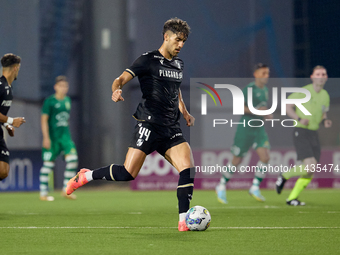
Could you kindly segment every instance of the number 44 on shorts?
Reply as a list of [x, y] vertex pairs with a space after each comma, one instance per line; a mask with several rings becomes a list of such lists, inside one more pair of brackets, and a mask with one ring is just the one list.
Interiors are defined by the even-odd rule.
[[146, 128], [141, 126], [139, 130], [139, 135], [140, 133], [139, 139], [140, 139], [144, 138], [142, 137], [145, 136], [145, 139], [143, 140], [148, 141], [149, 137], [151, 133], [151, 132], [150, 130]]

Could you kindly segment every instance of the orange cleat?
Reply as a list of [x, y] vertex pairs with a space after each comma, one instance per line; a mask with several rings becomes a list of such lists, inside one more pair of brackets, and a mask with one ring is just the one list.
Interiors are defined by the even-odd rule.
[[84, 185], [88, 183], [88, 182], [85, 175], [86, 172], [91, 171], [88, 169], [81, 169], [77, 174], [77, 175], [68, 181], [66, 189], [66, 194], [68, 195], [72, 194], [75, 190]]
[[190, 231], [188, 227], [186, 225], [185, 220], [181, 221], [179, 221], [178, 224], [178, 231]]

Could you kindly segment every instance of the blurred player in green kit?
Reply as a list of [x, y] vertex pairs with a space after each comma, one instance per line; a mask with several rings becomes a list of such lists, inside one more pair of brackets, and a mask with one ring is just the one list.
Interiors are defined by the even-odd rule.
[[45, 201], [53, 201], [54, 197], [48, 195], [48, 187], [49, 173], [54, 170], [55, 160], [61, 153], [63, 155], [66, 162], [66, 168], [64, 174], [64, 187], [62, 192], [62, 196], [69, 199], [76, 199], [75, 194], [66, 195], [65, 188], [69, 180], [76, 174], [76, 170], [78, 166], [78, 160], [77, 151], [74, 143], [72, 140], [69, 128], [69, 122], [71, 105], [71, 101], [67, 94], [69, 89], [69, 85], [66, 76], [58, 76], [56, 78], [54, 88], [55, 92], [56, 93], [46, 98], [43, 104], [41, 119], [41, 125], [43, 137], [42, 150], [43, 165], [40, 171], [40, 200]]
[[[252, 127], [247, 124], [249, 120], [254, 119], [262, 120], [265, 119], [272, 119], [273, 115], [261, 116], [255, 115], [248, 109], [248, 88], [252, 88], [252, 92], [253, 106], [259, 110], [267, 110], [268, 93], [268, 89], [266, 86], [269, 77], [270, 71], [268, 66], [261, 63], [255, 65], [253, 76], [254, 74], [255, 81], [247, 85], [243, 90], [245, 102], [244, 109], [244, 114], [239, 122], [245, 122], [245, 125], [239, 124], [234, 138], [234, 143], [231, 149], [233, 156], [231, 164], [232, 168], [236, 169], [241, 163], [243, 158], [251, 147], [256, 151], [259, 157], [258, 167], [258, 171], [255, 173], [252, 185], [249, 190], [249, 194], [258, 201], [265, 201], [265, 198], [261, 194], [259, 186], [266, 174], [262, 170], [262, 166], [267, 166], [270, 158], [269, 153], [270, 146], [267, 134], [264, 127]], [[234, 172], [229, 169], [229, 172], [224, 172], [219, 184], [216, 187], [216, 192], [218, 201], [225, 204], [227, 203], [226, 192], [226, 184], [231, 179]]]

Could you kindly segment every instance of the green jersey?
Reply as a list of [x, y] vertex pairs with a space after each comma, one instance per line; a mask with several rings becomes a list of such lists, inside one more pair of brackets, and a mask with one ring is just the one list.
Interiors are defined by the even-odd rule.
[[[306, 115], [296, 106], [296, 114], [302, 119], [308, 119], [309, 121], [308, 126], [302, 125], [299, 121], [296, 127], [305, 128], [310, 130], [314, 130], [314, 131], [319, 129], [319, 124], [322, 120], [323, 114], [329, 110], [330, 100], [329, 95], [327, 91], [323, 89], [318, 93], [314, 90], [313, 84], [310, 84], [303, 87], [303, 88], [308, 90], [311, 94], [311, 99], [307, 102], [302, 104], [312, 115]], [[305, 98], [305, 93], [292, 93], [287, 99], [300, 99]]]
[[[245, 105], [248, 106], [248, 88], [252, 88], [252, 96], [253, 104], [254, 108], [258, 108], [260, 107], [267, 106], [268, 96], [268, 89], [265, 85], [263, 88], [258, 88], [260, 87], [256, 86], [255, 82], [252, 82], [246, 86], [243, 90], [243, 92], [245, 99]], [[249, 114], [246, 114], [241, 117], [241, 123], [245, 118], [246, 122], [250, 120], [251, 119], [259, 119], [263, 120], [263, 117], [261, 116]]]
[[67, 138], [71, 139], [69, 128], [69, 121], [71, 105], [71, 99], [67, 96], [62, 100], [58, 100], [55, 95], [51, 95], [45, 99], [42, 110], [42, 114], [46, 114], [49, 116], [48, 121], [50, 138], [53, 140], [64, 139], [62, 138]]

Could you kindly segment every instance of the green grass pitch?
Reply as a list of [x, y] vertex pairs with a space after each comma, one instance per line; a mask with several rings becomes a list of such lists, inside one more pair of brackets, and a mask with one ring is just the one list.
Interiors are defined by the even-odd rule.
[[257, 202], [244, 191], [228, 191], [229, 205], [218, 204], [214, 191], [195, 191], [191, 205], [202, 205], [210, 211], [212, 218], [210, 229], [202, 232], [178, 232], [177, 200], [175, 191], [140, 192], [126, 191], [93, 191], [82, 189], [76, 192], [78, 199], [74, 201], [66, 200], [56, 193], [54, 202], [39, 201], [37, 192], [25, 193], [0, 193], [0, 254], [119, 254], [263, 254], [339, 254], [340, 228], [340, 190], [333, 189], [305, 190], [301, 196], [301, 200], [305, 201], [307, 205], [303, 207], [290, 207], [284, 204], [290, 190], [285, 190], [281, 196], [270, 190], [262, 190], [263, 195], [268, 199], [265, 203]]

